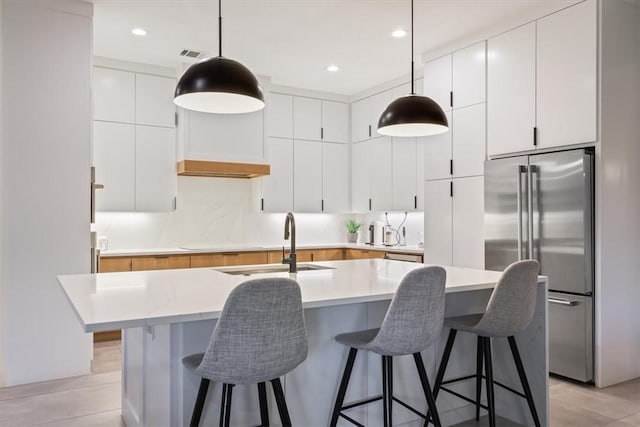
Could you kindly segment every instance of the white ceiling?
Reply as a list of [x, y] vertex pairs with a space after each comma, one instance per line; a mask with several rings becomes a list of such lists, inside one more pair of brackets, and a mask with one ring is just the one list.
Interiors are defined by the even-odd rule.
[[[348, 95], [407, 74], [409, 70], [410, 39], [393, 39], [389, 34], [398, 27], [410, 29], [410, 1], [402, 0], [223, 0], [223, 52], [225, 56], [241, 61], [255, 73], [271, 77], [272, 83]], [[94, 21], [94, 55], [176, 68], [182, 61], [178, 54], [184, 48], [201, 50], [217, 55], [217, 0], [90, 0], [95, 4]], [[420, 53], [429, 52], [466, 40], [479, 39], [502, 29], [506, 29], [567, 6], [578, 0], [416, 0], [415, 9], [416, 35], [416, 64], [420, 63]], [[136, 37], [130, 33], [133, 27], [142, 27], [148, 31], [147, 37]], [[339, 72], [330, 75], [325, 68], [332, 63], [341, 67]]]

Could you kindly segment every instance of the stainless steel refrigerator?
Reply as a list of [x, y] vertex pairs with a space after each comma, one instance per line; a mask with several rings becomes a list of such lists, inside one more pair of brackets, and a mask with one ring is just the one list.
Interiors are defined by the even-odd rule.
[[541, 262], [541, 274], [549, 276], [549, 362], [550, 372], [584, 382], [593, 381], [593, 362], [594, 236], [594, 170], [593, 151], [582, 149], [551, 153], [498, 159], [485, 162], [485, 267], [490, 270], [502, 270], [515, 260], [532, 258]]

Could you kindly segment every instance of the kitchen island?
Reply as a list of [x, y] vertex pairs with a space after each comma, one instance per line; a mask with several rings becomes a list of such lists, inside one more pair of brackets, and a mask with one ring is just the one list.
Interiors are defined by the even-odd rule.
[[[247, 276], [227, 273], [236, 268], [200, 269], [154, 271], [60, 276], [59, 280], [85, 331], [92, 332], [117, 328], [123, 330], [123, 382], [122, 413], [127, 426], [187, 426], [200, 379], [182, 368], [181, 357], [205, 350], [218, 317], [231, 290], [240, 283], [250, 278], [282, 276], [291, 277], [288, 272], [268, 272]], [[332, 340], [336, 334], [379, 326], [395, 290], [404, 276], [421, 264], [377, 259], [313, 263], [326, 269], [300, 272], [291, 276], [300, 283], [309, 342], [309, 355], [305, 362], [284, 378], [285, 393], [294, 426], [327, 426], [348, 349]], [[517, 337], [542, 424], [547, 425], [548, 408], [547, 365], [546, 278], [540, 277], [535, 315], [530, 326]], [[501, 273], [479, 270], [447, 267], [446, 315], [458, 315], [482, 312]], [[378, 355], [360, 353], [357, 360], [345, 401], [379, 394], [381, 389], [381, 363]], [[394, 390], [399, 398], [416, 407], [427, 409], [411, 357], [394, 359]], [[256, 425], [259, 419], [257, 388], [253, 386], [239, 386], [234, 390], [233, 425]], [[475, 369], [475, 337], [461, 333], [453, 351], [446, 376], [470, 375]], [[520, 390], [518, 377], [505, 340], [494, 340], [494, 370], [496, 380]], [[441, 393], [437, 402], [444, 426], [474, 418], [474, 406], [446, 393]], [[523, 424], [531, 424], [526, 401], [497, 387], [496, 406], [497, 414]], [[381, 404], [374, 404], [352, 410], [351, 415], [369, 427], [382, 423]], [[205, 407], [203, 425], [215, 424], [219, 412], [220, 384], [214, 384]], [[445, 330], [439, 343], [423, 352], [431, 383], [435, 378], [435, 372], [446, 338]], [[421, 420], [414, 414], [399, 407], [394, 413], [397, 425], [422, 425]], [[473, 396], [473, 380], [452, 386], [457, 391]], [[270, 402], [272, 422], [277, 425], [278, 420], [274, 402]]]

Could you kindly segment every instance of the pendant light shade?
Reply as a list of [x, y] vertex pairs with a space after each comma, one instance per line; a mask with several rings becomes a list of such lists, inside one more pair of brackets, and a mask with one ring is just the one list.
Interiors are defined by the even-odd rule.
[[248, 68], [237, 61], [220, 56], [192, 65], [182, 76], [176, 86], [174, 102], [179, 106], [191, 110], [210, 113], [246, 113], [259, 110], [265, 107], [263, 91], [257, 79]]
[[434, 135], [448, 132], [448, 122], [444, 111], [435, 101], [428, 97], [417, 95], [414, 88], [414, 66], [413, 55], [414, 33], [414, 1], [411, 0], [411, 94], [398, 98], [390, 103], [382, 114], [378, 122], [378, 134], [400, 137], [414, 137]]
[[389, 104], [380, 117], [378, 124], [378, 132], [383, 135], [402, 137], [415, 137], [440, 134], [448, 131], [448, 122], [444, 112], [435, 101], [428, 97], [412, 94], [398, 98]]
[[222, 56], [222, 25], [221, 0], [218, 0], [218, 56], [197, 63], [188, 68], [178, 81], [175, 92], [174, 103], [183, 108], [200, 112], [230, 114], [255, 112], [265, 107], [264, 98], [262, 89], [257, 79], [249, 69], [239, 62]]

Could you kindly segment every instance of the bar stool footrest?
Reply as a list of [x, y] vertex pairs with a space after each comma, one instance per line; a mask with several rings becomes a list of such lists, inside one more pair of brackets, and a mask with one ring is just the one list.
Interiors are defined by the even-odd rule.
[[[506, 385], [500, 382], [493, 380], [494, 384], [519, 396], [526, 399], [526, 395], [525, 394]], [[456, 382], [463, 381], [471, 379], [476, 379], [476, 374], [456, 378], [443, 381], [441, 384], [444, 385], [451, 384]], [[486, 376], [482, 374], [482, 379], [486, 380]], [[451, 391], [442, 387], [441, 388], [451, 393]]]

